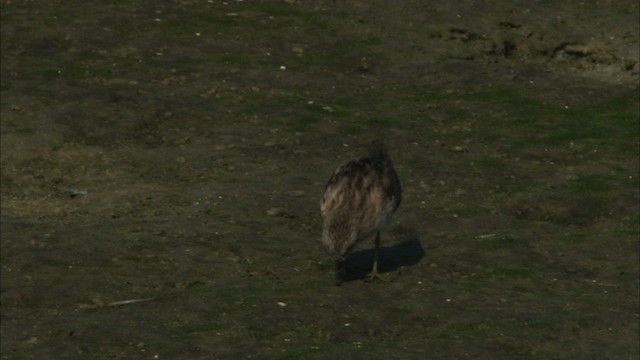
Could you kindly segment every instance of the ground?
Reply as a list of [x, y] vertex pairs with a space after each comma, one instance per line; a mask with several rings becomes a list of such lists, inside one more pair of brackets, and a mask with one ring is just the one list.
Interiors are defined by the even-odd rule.
[[[1, 13], [1, 322], [2, 358], [139, 359], [637, 359], [639, 330], [638, 5], [636, 1], [434, 1], [166, 1], [58, 2], [4, 1]], [[382, 234], [381, 269], [386, 282], [365, 282], [358, 278], [334, 287], [332, 261], [322, 247], [319, 203], [325, 183], [337, 165], [360, 154], [372, 139], [384, 137], [404, 188], [403, 204]], [[351, 256], [351, 266], [366, 269], [373, 260], [373, 241], [363, 241]]]

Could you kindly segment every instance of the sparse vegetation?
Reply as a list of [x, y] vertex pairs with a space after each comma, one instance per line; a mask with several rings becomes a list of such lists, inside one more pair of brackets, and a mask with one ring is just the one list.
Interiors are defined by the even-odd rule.
[[[378, 358], [393, 359], [601, 359], [638, 358], [639, 186], [638, 4], [634, 0], [608, 5], [572, 1], [494, 4], [405, 1], [376, 5], [368, 2], [236, 1], [123, 1], [108, 3], [2, 2], [1, 118], [1, 358], [320, 359]], [[328, 176], [340, 162], [356, 156], [364, 144], [383, 134], [403, 186], [403, 203], [385, 231], [379, 269], [392, 281], [386, 284], [351, 281], [334, 288], [332, 262], [320, 244], [319, 200]], [[373, 255], [370, 245], [352, 252], [352, 265], [369, 269]]]

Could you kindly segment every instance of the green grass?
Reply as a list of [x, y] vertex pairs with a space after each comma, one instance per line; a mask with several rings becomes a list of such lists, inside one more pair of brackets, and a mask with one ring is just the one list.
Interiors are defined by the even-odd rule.
[[32, 135], [36, 133], [38, 129], [26, 127], [24, 128], [18, 128], [17, 131], [18, 133], [26, 135]]
[[595, 175], [591, 175], [587, 176], [581, 176], [572, 182], [572, 190], [577, 193], [601, 193], [613, 190], [613, 186], [611, 184], [611, 180], [603, 176]]
[[390, 118], [376, 117], [372, 117], [374, 118], [368, 118], [363, 120], [363, 125], [367, 127], [371, 126], [378, 127], [389, 127], [395, 124], [397, 122]]
[[203, 323], [192, 324], [184, 327], [180, 330], [185, 335], [190, 335], [203, 333], [215, 331], [220, 331], [228, 328], [228, 324], [217, 322], [207, 322]]
[[[329, 25], [325, 18], [321, 13], [314, 11], [308, 11], [302, 10], [297, 6], [279, 2], [265, 2], [252, 7], [259, 11], [263, 12], [269, 16], [273, 17], [276, 23], [278, 27], [289, 26], [297, 24], [305, 27], [312, 26], [318, 30], [327, 31], [329, 30]], [[345, 13], [336, 11], [331, 13], [332, 17], [346, 17]], [[284, 19], [287, 21], [282, 21]]]
[[[480, 139], [494, 139], [501, 133], [509, 144], [518, 148], [527, 148], [534, 145], [565, 146], [571, 143], [596, 149], [610, 149], [620, 154], [635, 155], [638, 150], [638, 134], [640, 130], [638, 106], [638, 89], [607, 99], [600, 103], [571, 107], [545, 102], [520, 95], [517, 89], [503, 88], [471, 93], [427, 93], [415, 91], [409, 98], [415, 103], [436, 103], [446, 111], [453, 122], [471, 118], [482, 118], [482, 123], [474, 127], [472, 135]], [[459, 101], [475, 104], [480, 113], [474, 115], [456, 108]], [[499, 110], [499, 115], [491, 114], [493, 110]]]
[[497, 266], [491, 268], [490, 271], [493, 274], [499, 277], [516, 278], [534, 278], [538, 273], [533, 269], [524, 265]]

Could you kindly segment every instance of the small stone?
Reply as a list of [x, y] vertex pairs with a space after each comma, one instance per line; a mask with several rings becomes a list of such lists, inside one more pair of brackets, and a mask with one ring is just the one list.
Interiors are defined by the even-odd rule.
[[304, 48], [300, 46], [294, 46], [293, 45], [292, 50], [297, 56], [302, 56], [304, 53]]
[[288, 195], [296, 197], [304, 196], [305, 195], [305, 191], [303, 190], [292, 190], [287, 192]]
[[270, 216], [278, 216], [284, 214], [284, 210], [281, 208], [274, 207], [267, 210], [267, 214]]

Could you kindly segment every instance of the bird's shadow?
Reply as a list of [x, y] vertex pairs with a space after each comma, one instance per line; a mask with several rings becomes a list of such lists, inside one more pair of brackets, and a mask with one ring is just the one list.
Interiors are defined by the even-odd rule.
[[[380, 247], [378, 259], [378, 273], [386, 273], [393, 272], [402, 267], [411, 266], [419, 262], [424, 257], [425, 252], [419, 240], [417, 239], [411, 239], [389, 247]], [[365, 278], [372, 268], [375, 254], [375, 249], [367, 249], [354, 252], [347, 259], [346, 275], [344, 276], [343, 281], [351, 281]]]

